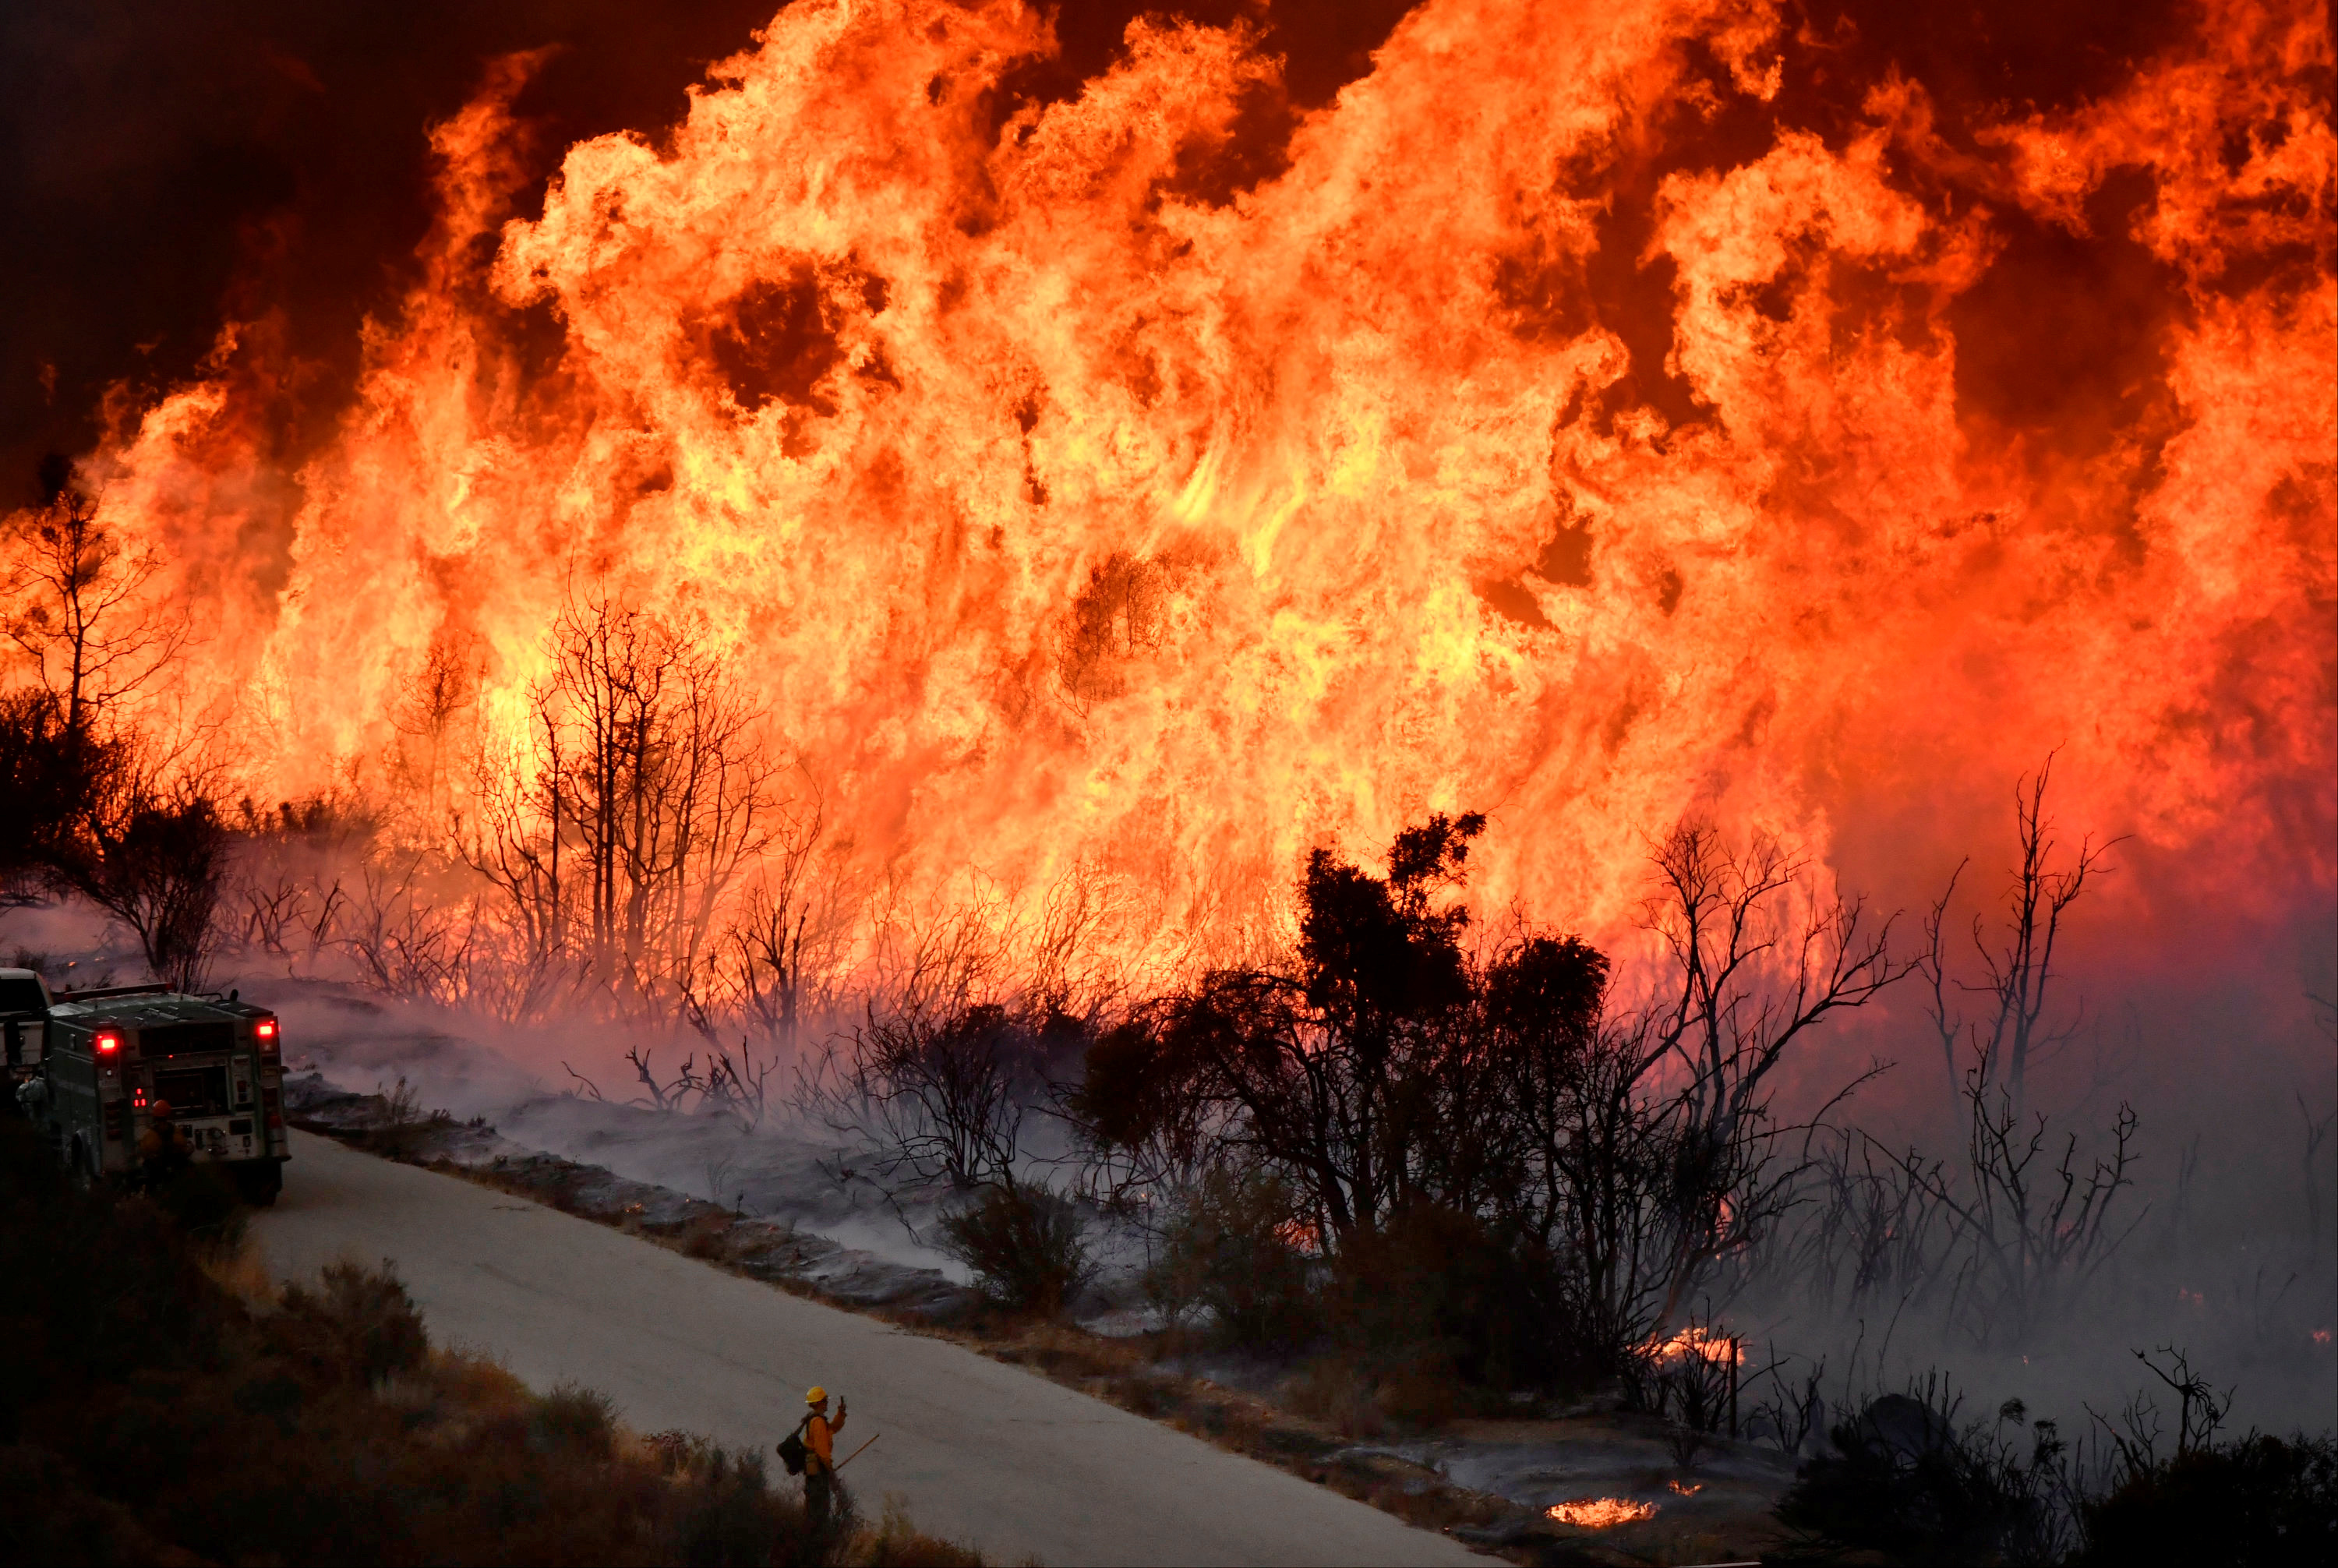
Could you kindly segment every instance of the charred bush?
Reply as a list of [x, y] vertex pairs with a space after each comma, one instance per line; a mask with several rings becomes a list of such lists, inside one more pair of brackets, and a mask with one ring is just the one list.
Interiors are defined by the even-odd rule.
[[[0, 1442], [14, 1441], [25, 1427], [28, 1416], [84, 1378], [114, 1382], [142, 1367], [182, 1366], [216, 1354], [228, 1315], [214, 1308], [199, 1259], [162, 1210], [147, 1201], [71, 1190], [52, 1150], [28, 1122], [0, 1120], [0, 1190], [6, 1191], [6, 1222], [0, 1225], [0, 1325], [17, 1349], [0, 1376]], [[192, 1310], [159, 1312], [157, 1303], [190, 1303]]]
[[[1311, 855], [1300, 887], [1299, 946], [1288, 969], [1218, 970], [1136, 1012], [1090, 1049], [1087, 1081], [1066, 1100], [1096, 1187], [1126, 1212], [1194, 1184], [1215, 1164], [1272, 1174], [1292, 1193], [1292, 1225], [1322, 1251], [1332, 1331], [1359, 1355], [1443, 1365], [1470, 1387], [1582, 1386], [1618, 1376], [1640, 1347], [1666, 1334], [1724, 1260], [1763, 1239], [1793, 1204], [1803, 1168], [1773, 1107], [1775, 1069], [1831, 1012], [1862, 1005], [1910, 970], [1857, 905], [1832, 903], [1809, 887], [1801, 862], [1766, 840], [1734, 851], [1709, 828], [1685, 825], [1659, 847], [1645, 922], [1670, 956], [1663, 994], [1629, 1013], [1609, 1007], [1606, 957], [1576, 937], [1522, 934], [1488, 953], [1465, 951], [1468, 910], [1454, 897], [1483, 817], [1434, 817], [1397, 835], [1377, 876], [1322, 850]], [[1211, 1250], [1232, 1245], [1222, 1225], [1203, 1246], [1190, 1235], [1164, 1250], [1194, 1290]]]
[[216, 913], [225, 877], [228, 832], [211, 801], [190, 785], [169, 789], [139, 783], [92, 815], [82, 853], [66, 860], [67, 877], [75, 889], [133, 929], [141, 942], [150, 972], [179, 991], [200, 991], [207, 985]]
[[230, 831], [210, 799], [194, 781], [163, 782], [162, 769], [133, 731], [100, 733], [86, 715], [76, 722], [50, 693], [19, 691], [0, 699], [0, 818], [11, 823], [7, 845], [0, 849], [0, 888], [22, 897], [40, 887], [71, 890], [120, 920], [140, 939], [151, 974], [182, 990], [201, 990], [213, 946], [214, 920], [225, 880]]
[[165, 1212], [192, 1240], [209, 1247], [231, 1248], [242, 1239], [248, 1214], [241, 1203], [241, 1192], [227, 1171], [208, 1164], [186, 1163], [143, 1182], [145, 1196]]
[[1085, 1054], [1078, 1080], [1062, 1093], [1059, 1109], [1077, 1137], [1086, 1161], [1089, 1185], [1102, 1204], [1125, 1216], [1141, 1220], [1162, 1191], [1192, 1190], [1206, 1166], [1215, 1169], [1213, 1123], [1194, 1060], [1176, 1049], [1151, 1008], [1097, 1034]]
[[66, 861], [85, 808], [125, 766], [123, 745], [68, 730], [62, 709], [44, 691], [20, 691], [0, 695], [0, 817], [14, 825], [0, 846], [0, 887], [17, 894], [32, 893], [42, 881], [54, 879]]
[[1351, 1440], [1378, 1438], [1386, 1429], [1386, 1415], [1380, 1406], [1375, 1382], [1351, 1356], [1330, 1355], [1312, 1359], [1286, 1388], [1286, 1396], [1294, 1409], [1329, 1423], [1341, 1436]]
[[940, 1223], [942, 1249], [971, 1269], [987, 1297], [1007, 1310], [1053, 1314], [1060, 1310], [1093, 1276], [1094, 1269], [1084, 1241], [1084, 1222], [1074, 1201], [1040, 1188], [1002, 1184], [986, 1189], [974, 1203], [945, 1217]]
[[[673, 1559], [690, 1568], [758, 1568], [780, 1559], [788, 1525], [809, 1534], [800, 1514], [792, 1517], [770, 1490], [760, 1455], [736, 1455], [713, 1446], [683, 1476], [682, 1504], [671, 1528]], [[829, 1553], [816, 1549], [784, 1560], [809, 1563], [826, 1562]]]

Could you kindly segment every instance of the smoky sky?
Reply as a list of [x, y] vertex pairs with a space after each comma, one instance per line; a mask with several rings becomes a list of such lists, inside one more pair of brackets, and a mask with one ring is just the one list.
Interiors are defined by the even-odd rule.
[[[197, 6], [139, 0], [19, 0], [0, 16], [0, 506], [33, 499], [41, 455], [90, 449], [109, 387], [142, 400], [195, 374], [223, 320], [270, 318], [290, 365], [273, 435], [288, 464], [328, 433], [358, 370], [359, 321], [393, 305], [430, 220], [425, 128], [460, 108], [494, 55], [549, 45], [556, 51], [518, 102], [540, 177], [575, 140], [623, 128], [653, 134], [682, 116], [685, 87], [771, 18], [771, 0], [643, 5], [633, 0], [515, 0], [499, 5], [221, 0]], [[1754, 157], [1784, 128], [1843, 139], [1868, 87], [1892, 65], [1928, 87], [1951, 142], [2010, 111], [2062, 107], [2107, 92], [2190, 22], [2178, 5], [2045, 5], [2012, 0], [1943, 8], [1879, 0], [1809, 0], [1788, 16], [1793, 66], [1782, 98], [1690, 129], [1616, 185], [1599, 259], [1552, 326], [1575, 328], [1593, 318], [1617, 330], [1632, 351], [1634, 372], [1610, 400], [1654, 404], [1676, 422], [1698, 416], [1684, 387], [1665, 377], [1671, 279], [1638, 262], [1664, 174]], [[2119, 424], [2114, 407], [2168, 291], [2137, 249], [2016, 232], [1974, 322], [1970, 397], [2018, 424]], [[1228, 167], [1202, 176], [1229, 190], [1273, 175], [1296, 118], [1370, 69], [1370, 55], [1409, 8], [1404, 0], [1208, 0], [1162, 8], [1116, 0], [1067, 0], [1056, 15], [1061, 57], [1021, 67], [1001, 86], [997, 119], [1026, 100], [1066, 97], [1113, 60], [1129, 19], [1148, 12], [1220, 24], [1248, 17], [1287, 62], [1282, 93], [1246, 105]], [[2025, 323], [2023, 373], [1998, 367], [1980, 323], [2009, 312]], [[2053, 319], [2068, 377], [2038, 376], [2031, 319]]]

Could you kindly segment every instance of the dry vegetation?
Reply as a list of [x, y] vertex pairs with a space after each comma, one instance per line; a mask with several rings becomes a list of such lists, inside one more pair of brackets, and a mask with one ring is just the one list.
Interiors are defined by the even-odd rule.
[[534, 1394], [494, 1364], [431, 1348], [413, 1303], [392, 1274], [336, 1265], [315, 1284], [274, 1290], [225, 1234], [198, 1240], [166, 1206], [140, 1198], [72, 1191], [21, 1121], [0, 1121], [11, 1211], [0, 1239], [0, 1325], [12, 1347], [12, 1374], [0, 1396], [0, 1499], [18, 1560], [103, 1563], [292, 1562], [404, 1563], [977, 1564], [974, 1553], [918, 1535], [893, 1504], [873, 1526], [850, 1516], [815, 1531], [792, 1495], [770, 1486], [760, 1456], [732, 1455], [679, 1433], [643, 1439], [615, 1424], [605, 1398], [576, 1387]]

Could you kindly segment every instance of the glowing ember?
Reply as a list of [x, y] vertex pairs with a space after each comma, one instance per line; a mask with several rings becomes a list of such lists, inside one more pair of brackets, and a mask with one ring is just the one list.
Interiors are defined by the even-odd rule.
[[1703, 1484], [1685, 1484], [1676, 1479], [1668, 1483], [1669, 1489], [1678, 1494], [1685, 1496], [1694, 1495], [1703, 1489]]
[[1547, 1515], [1555, 1521], [1584, 1528], [1600, 1529], [1651, 1519], [1657, 1512], [1657, 1504], [1622, 1498], [1604, 1497], [1574, 1500], [1555, 1504], [1547, 1510]]

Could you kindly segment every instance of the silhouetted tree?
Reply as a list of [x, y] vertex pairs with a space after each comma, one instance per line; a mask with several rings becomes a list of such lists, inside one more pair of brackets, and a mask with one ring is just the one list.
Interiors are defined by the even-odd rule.
[[1472, 988], [1459, 941], [1469, 916], [1459, 903], [1439, 909], [1433, 901], [1459, 880], [1469, 844], [1485, 828], [1481, 814], [1438, 816], [1397, 836], [1380, 879], [1320, 848], [1311, 856], [1303, 883], [1298, 974], [1219, 971], [1164, 1009], [1165, 1049], [1194, 1064], [1196, 1088], [1225, 1111], [1223, 1140], [1288, 1176], [1310, 1200], [1324, 1230], [1341, 1245], [1374, 1231], [1405, 1202], [1429, 1196], [1424, 1169], [1450, 1152], [1437, 1142], [1456, 1131], [1441, 1124], [1441, 1070], [1457, 1060], [1449, 1044]]
[[68, 749], [93, 734], [104, 713], [155, 680], [189, 643], [192, 623], [183, 610], [152, 603], [148, 590], [164, 564], [157, 552], [132, 547], [103, 520], [97, 501], [71, 483], [70, 468], [53, 459], [44, 466], [44, 504], [8, 518], [5, 568], [0, 571], [0, 630], [31, 664], [34, 680], [57, 705]]

